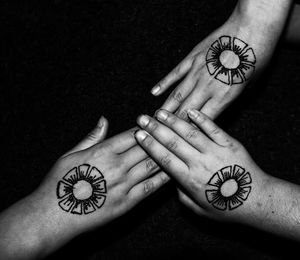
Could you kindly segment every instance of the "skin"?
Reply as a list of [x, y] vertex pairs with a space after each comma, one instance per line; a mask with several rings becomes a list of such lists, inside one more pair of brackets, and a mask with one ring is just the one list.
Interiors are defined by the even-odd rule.
[[[273, 177], [262, 171], [255, 163], [244, 147], [236, 140], [227, 134], [205, 115], [197, 110], [189, 110], [188, 116], [194, 124], [190, 124], [165, 110], [160, 110], [154, 118], [144, 115], [138, 118], [138, 124], [144, 129], [136, 132], [136, 137], [139, 143], [156, 162], [171, 176], [177, 181], [179, 186], [185, 191], [181, 193], [180, 200], [197, 214], [221, 221], [227, 221], [243, 223], [289, 238], [300, 240], [300, 230], [299, 226], [300, 216], [300, 190], [299, 186]], [[249, 172], [252, 180], [250, 193], [240, 206], [234, 209], [223, 211], [215, 208], [208, 200], [205, 194], [211, 187], [208, 183], [214, 174], [228, 165], [239, 165]], [[229, 191], [235, 190], [233, 185], [229, 186]]]
[[[127, 212], [140, 202], [162, 186], [170, 179], [163, 171], [154, 175], [152, 174], [157, 171], [157, 165], [152, 163], [152, 160], [144, 160], [148, 155], [139, 147], [135, 146], [136, 142], [133, 132], [137, 129], [132, 129], [104, 141], [108, 126], [108, 121], [102, 117], [93, 131], [82, 141], [58, 160], [39, 187], [32, 193], [10, 207], [0, 214], [0, 259], [36, 259], [44, 257], [54, 251], [79, 234], [94, 228], [102, 226]], [[100, 170], [106, 180], [107, 192], [105, 202], [102, 207], [87, 215], [79, 215], [66, 212], [59, 207], [56, 192], [57, 183], [71, 168], [85, 163], [94, 166]], [[87, 192], [85, 187], [81, 187], [79, 192], [83, 193]]]
[[[151, 90], [153, 95], [160, 95], [180, 80], [182, 80], [175, 88], [162, 106], [162, 108], [171, 112], [175, 112], [182, 118], [187, 119], [187, 109], [195, 109], [199, 110], [213, 119], [217, 117], [242, 91], [252, 78], [256, 78], [263, 70], [269, 62], [282, 31], [290, 9], [292, 1], [288, 0], [240, 0], [236, 6], [232, 14], [226, 22], [203, 40], [166, 76]], [[246, 43], [253, 49], [256, 57], [255, 70], [250, 79], [240, 84], [236, 84], [231, 86], [220, 82], [210, 75], [206, 67], [206, 55], [209, 48], [219, 37], [224, 35], [238, 38]], [[228, 66], [233, 61], [227, 60]]]

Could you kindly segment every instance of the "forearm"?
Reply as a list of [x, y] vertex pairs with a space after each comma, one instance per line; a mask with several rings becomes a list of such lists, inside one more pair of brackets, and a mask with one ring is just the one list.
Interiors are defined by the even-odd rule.
[[81, 229], [81, 223], [77, 223], [72, 217], [59, 211], [59, 209], [55, 204], [55, 198], [52, 193], [47, 194], [36, 192], [13, 205], [0, 215], [0, 259], [38, 259], [43, 257], [54, 251], [59, 247], [60, 247], [79, 233]]
[[[260, 38], [267, 38], [268, 48], [274, 48], [283, 30], [289, 14], [290, 9], [292, 5], [293, 0], [240, 0], [228, 21], [236, 20], [240, 23], [238, 24], [241, 34], [245, 34], [245, 37], [251, 38], [259, 43], [260, 42]], [[264, 39], [264, 43], [266, 40]]]
[[253, 187], [253, 200], [250, 211], [244, 215], [243, 221], [255, 227], [283, 237], [300, 241], [300, 188], [299, 186], [283, 180], [271, 176], [264, 181], [263, 181], [261, 187], [255, 191], [255, 187]]
[[272, 30], [275, 32], [280, 33], [283, 28], [293, 2], [292, 0], [239, 0], [237, 5], [234, 11], [234, 14], [241, 15], [244, 17], [244, 22], [248, 25], [259, 26], [258, 29], [262, 30], [266, 27], [268, 27], [268, 30]]

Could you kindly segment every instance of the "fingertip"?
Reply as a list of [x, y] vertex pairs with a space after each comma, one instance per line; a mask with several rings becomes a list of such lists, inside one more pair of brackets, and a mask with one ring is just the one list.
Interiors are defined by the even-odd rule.
[[135, 136], [136, 138], [139, 142], [143, 142], [147, 136], [148, 135], [146, 131], [142, 130], [138, 130], [135, 132]]
[[157, 96], [161, 93], [159, 93], [161, 89], [162, 88], [158, 85], [154, 87], [153, 87], [151, 91], [151, 94], [155, 96]]

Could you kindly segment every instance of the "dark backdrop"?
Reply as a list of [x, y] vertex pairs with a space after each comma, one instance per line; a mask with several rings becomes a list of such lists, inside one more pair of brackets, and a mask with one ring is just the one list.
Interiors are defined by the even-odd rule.
[[[198, 42], [223, 23], [232, 11], [236, 1], [172, 0], [151, 0], [45, 1], [18, 2], [1, 0], [1, 53], [0, 57], [1, 63], [1, 124], [0, 128], [1, 142], [0, 211], [35, 189], [57, 158], [80, 140], [95, 124], [102, 113], [110, 122], [110, 136], [132, 127], [139, 113], [153, 113], [163, 102], [167, 94], [159, 98], [152, 97], [149, 93], [150, 88], [177, 64]], [[170, 184], [130, 213], [105, 228], [80, 236], [48, 259], [119, 259], [188, 258], [195, 256], [204, 259], [215, 257], [254, 259], [286, 259], [287, 254], [297, 253], [299, 245], [247, 227], [216, 222], [195, 216], [178, 202], [174, 186]], [[299, 51], [280, 43], [269, 68], [255, 85], [250, 88], [219, 118], [218, 123], [231, 134], [245, 145], [256, 161], [265, 171], [275, 176], [300, 184], [299, 157], [299, 106], [300, 60]]]

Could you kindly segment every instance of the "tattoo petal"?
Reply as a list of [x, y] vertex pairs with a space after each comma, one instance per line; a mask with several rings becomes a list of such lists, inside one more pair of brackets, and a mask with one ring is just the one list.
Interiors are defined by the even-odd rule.
[[256, 58], [254, 52], [252, 48], [248, 49], [247, 49], [245, 53], [243, 53], [243, 60], [252, 64], [255, 64], [256, 62]]
[[63, 178], [65, 180], [72, 184], [76, 182], [78, 178], [77, 172], [77, 168], [75, 167], [69, 171]]
[[241, 188], [237, 194], [238, 197], [245, 201], [248, 197], [250, 193], [251, 189], [251, 187], [249, 186], [247, 187], [245, 187]]
[[234, 198], [230, 200], [229, 201], [229, 209], [232, 210], [242, 205], [242, 203], [239, 199], [235, 198]]
[[106, 199], [107, 198], [103, 195], [98, 194], [92, 198], [92, 200], [95, 206], [96, 204], [97, 208], [100, 208], [104, 203]]
[[87, 201], [87, 200], [83, 202], [84, 213], [87, 214], [92, 212], [95, 211], [95, 208], [92, 202], [91, 201]]
[[85, 178], [83, 177], [87, 176], [88, 172], [90, 166], [86, 164], [83, 164], [78, 167], [79, 178]]
[[89, 176], [89, 180], [90, 178], [92, 182], [95, 182], [101, 179], [103, 179], [103, 176], [99, 170], [95, 167], [93, 167], [90, 172], [88, 178]]
[[75, 214], [82, 214], [82, 203], [78, 201], [77, 201], [74, 206], [71, 212]]
[[221, 210], [225, 210], [227, 209], [227, 205], [226, 200], [225, 200], [221, 198], [218, 199], [214, 202], [212, 204], [215, 208]]
[[59, 181], [57, 188], [57, 194], [58, 198], [62, 198], [67, 195], [70, 195], [72, 192], [72, 186], [69, 184], [63, 181]]
[[218, 190], [206, 190], [206, 195], [207, 199], [209, 202], [213, 202], [215, 200], [219, 197]]
[[100, 180], [99, 182], [93, 183], [93, 186], [98, 194], [98, 192], [102, 193], [106, 193], [106, 184], [105, 180]]
[[250, 184], [252, 181], [251, 177], [249, 173], [246, 173], [246, 174], [242, 176], [239, 180], [240, 187], [241, 186], [243, 186], [247, 184]]
[[75, 203], [75, 201], [73, 195], [69, 195], [69, 196], [59, 202], [59, 206], [64, 210], [68, 212], [73, 206]]
[[233, 176], [234, 174], [235, 178], [239, 179], [245, 172], [245, 169], [238, 165], [234, 165]]
[[240, 54], [244, 51], [243, 50], [247, 47], [247, 44], [243, 41], [235, 37], [233, 39], [234, 52], [235, 51]]
[[223, 181], [222, 180], [220, 177], [220, 175], [218, 173], [218, 172], [214, 174], [209, 181], [208, 184], [213, 186], [220, 187]]

